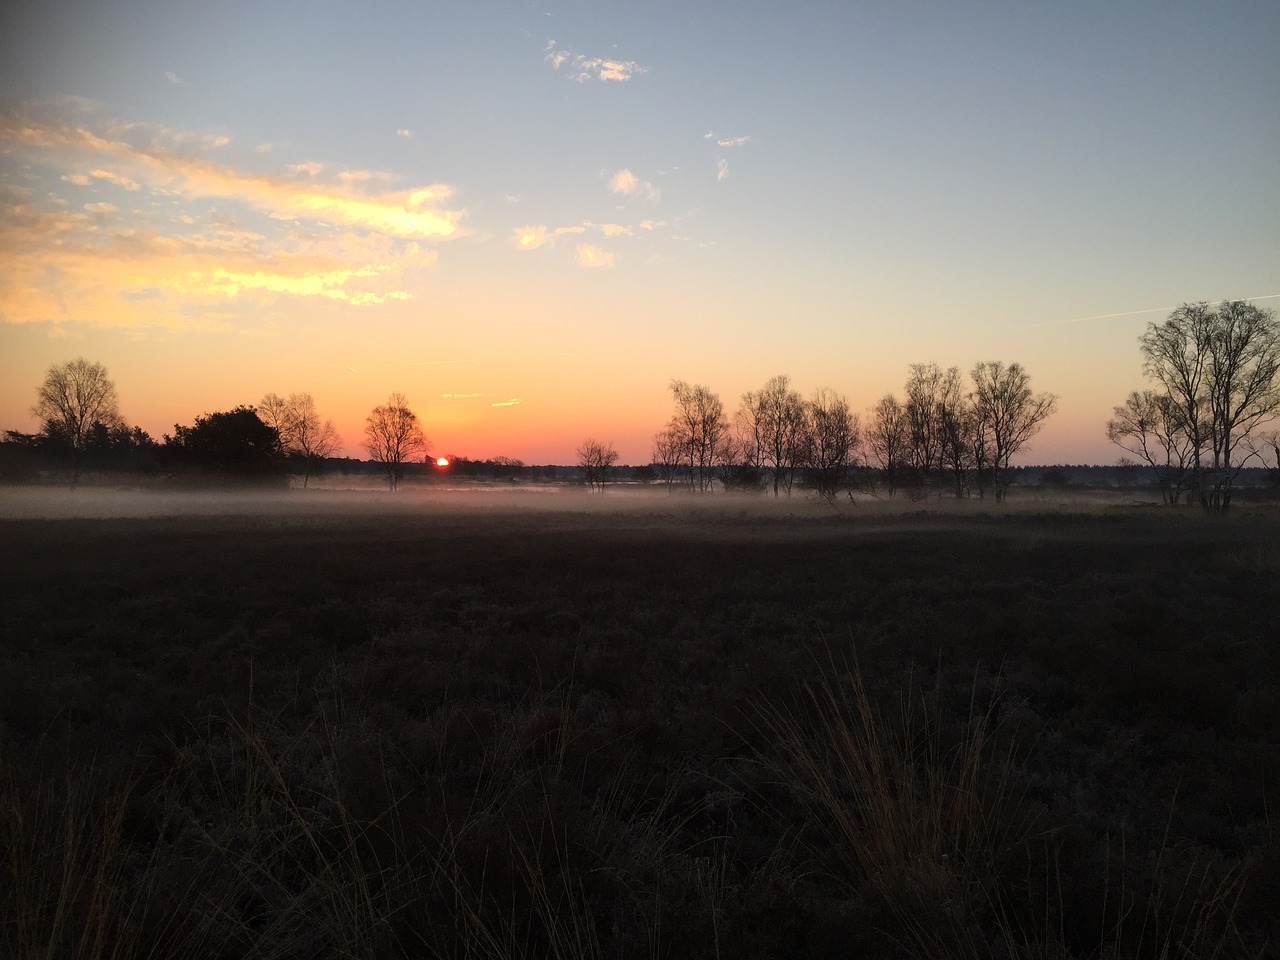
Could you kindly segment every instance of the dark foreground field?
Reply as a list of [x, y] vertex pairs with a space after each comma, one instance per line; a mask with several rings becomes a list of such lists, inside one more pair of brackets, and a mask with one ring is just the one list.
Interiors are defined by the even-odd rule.
[[11, 499], [0, 537], [0, 957], [987, 957], [1052, 958], [1272, 956], [1280, 943], [1280, 515], [1243, 511], [1223, 522], [1150, 508], [821, 507], [627, 500], [540, 500], [338, 498], [186, 505], [188, 517], [66, 499], [45, 511]]

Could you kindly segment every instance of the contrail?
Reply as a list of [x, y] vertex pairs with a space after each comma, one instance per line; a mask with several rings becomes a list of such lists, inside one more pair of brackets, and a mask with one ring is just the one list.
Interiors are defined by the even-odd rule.
[[354, 373], [359, 373], [361, 370], [436, 365], [465, 364], [478, 362], [477, 360], [471, 359], [461, 360], [455, 359], [453, 360], [444, 360], [400, 363], [378, 364], [370, 365], [357, 368], [349, 365], [346, 369]]
[[[1102, 315], [1098, 315], [1072, 319], [1046, 322], [1046, 325], [1057, 325], [1131, 316], [1150, 313], [1171, 311], [1177, 308], [1172, 306], [1166, 306]], [[1267, 299], [1280, 298], [1280, 294], [1275, 294], [1244, 298], [1235, 298], [1248, 302]], [[1232, 301], [1227, 300], [1212, 301], [1208, 305], [1213, 306]]]

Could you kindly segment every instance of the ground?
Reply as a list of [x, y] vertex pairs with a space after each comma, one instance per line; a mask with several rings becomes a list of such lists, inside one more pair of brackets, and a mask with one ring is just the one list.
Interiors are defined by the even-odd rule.
[[1280, 896], [1280, 654], [1273, 629], [1280, 595], [1280, 512], [1257, 505], [1220, 520], [1100, 494], [980, 503], [693, 498], [612, 490], [602, 497], [550, 486], [537, 491], [294, 491], [241, 495], [12, 488], [0, 492], [0, 778], [9, 879], [1, 953], [77, 955], [65, 945], [86, 929], [169, 956], [1058, 956], [1260, 955], [1280, 938], [1272, 906]]

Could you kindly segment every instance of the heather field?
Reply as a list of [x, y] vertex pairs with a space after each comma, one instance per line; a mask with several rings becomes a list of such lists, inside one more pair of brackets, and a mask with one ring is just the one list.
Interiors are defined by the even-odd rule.
[[982, 958], [1265, 957], [1280, 946], [1280, 515], [1274, 506], [1241, 504], [1226, 518], [1106, 499], [897, 503], [642, 495], [617, 488], [600, 498], [552, 487], [542, 491], [306, 492], [230, 495], [0, 490], [0, 949], [4, 957]]

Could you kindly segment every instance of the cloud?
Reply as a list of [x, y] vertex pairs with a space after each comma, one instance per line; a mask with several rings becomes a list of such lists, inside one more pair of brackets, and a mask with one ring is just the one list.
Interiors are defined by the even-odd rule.
[[135, 226], [106, 227], [111, 210], [96, 210], [44, 212], [24, 204], [12, 204], [0, 220], [0, 248], [8, 267], [0, 279], [0, 322], [12, 323], [78, 320], [105, 327], [166, 326], [180, 328], [208, 327], [200, 318], [217, 312], [217, 305], [233, 301], [273, 299], [282, 296], [312, 297], [362, 306], [412, 298], [394, 283], [409, 268], [433, 264], [435, 251], [396, 250], [389, 239], [349, 234], [318, 240], [295, 236], [282, 243], [249, 231], [218, 225], [178, 236]]
[[653, 184], [640, 179], [628, 169], [619, 169], [610, 179], [607, 186], [610, 192], [631, 196], [640, 196], [653, 201], [659, 199], [661, 195], [661, 190]]
[[491, 395], [487, 393], [447, 393], [440, 395], [446, 399], [469, 399], [485, 397]]
[[494, 402], [489, 405], [492, 407], [509, 407], [518, 405], [523, 401], [519, 398], [512, 398], [505, 401]]
[[660, 220], [642, 220], [639, 224], [640, 229], [647, 231], [652, 231], [660, 227], [664, 227], [667, 225], [666, 221]]
[[[104, 327], [223, 328], [240, 313], [260, 316], [261, 304], [282, 297], [305, 297], [365, 306], [413, 298], [403, 279], [436, 263], [435, 243], [460, 234], [463, 211], [449, 205], [453, 190], [440, 184], [396, 191], [373, 188], [386, 174], [349, 170], [330, 176], [323, 164], [309, 163], [274, 176], [216, 163], [192, 151], [215, 150], [228, 139], [158, 129], [142, 124], [115, 124], [113, 137], [91, 129], [0, 116], [0, 152], [25, 154], [35, 177], [80, 187], [101, 181], [131, 192], [145, 191], [173, 206], [162, 217], [100, 201], [72, 208], [54, 192], [35, 202], [29, 193], [0, 187], [0, 323], [81, 321]], [[187, 153], [164, 144], [187, 144]]]
[[323, 164], [312, 161], [286, 165], [285, 170], [289, 173], [298, 176], [309, 178], [314, 177], [323, 172], [324, 168]]
[[95, 179], [104, 180], [119, 186], [128, 191], [134, 192], [140, 190], [140, 184], [129, 178], [101, 169], [95, 169], [90, 172], [90, 176]]
[[253, 148], [255, 153], [265, 154], [266, 153], [271, 153], [274, 149], [274, 145], [268, 141], [263, 143], [259, 144]]
[[[262, 174], [241, 172], [227, 165], [150, 146], [141, 148], [122, 140], [105, 138], [84, 128], [17, 121], [9, 117], [0, 117], [0, 141], [43, 152], [57, 160], [86, 156], [110, 158], [133, 168], [137, 175], [155, 189], [176, 191], [187, 196], [236, 199], [278, 218], [316, 220], [359, 227], [402, 238], [441, 239], [459, 235], [462, 211], [448, 209], [443, 205], [453, 194], [451, 187], [432, 185], [379, 196], [356, 194], [338, 184], [310, 186]], [[287, 168], [313, 179], [323, 170], [323, 164], [305, 163]], [[216, 147], [223, 138], [215, 138], [205, 143]]]
[[717, 153], [715, 178], [719, 183], [729, 178], [730, 173], [728, 160], [718, 154], [722, 150], [741, 148], [752, 139], [750, 135], [732, 136], [719, 136], [713, 131], [709, 131], [702, 136], [705, 141], [714, 139]]
[[590, 244], [579, 244], [576, 248], [576, 257], [578, 265], [589, 268], [612, 268], [614, 264], [614, 254]]
[[588, 57], [558, 48], [555, 40], [549, 40], [544, 50], [546, 62], [550, 63], [553, 69], [558, 71], [567, 64], [568, 68], [565, 75], [581, 84], [591, 80], [624, 82], [636, 75], [645, 73], [646, 69], [634, 61], [595, 57]]
[[611, 223], [600, 224], [599, 227], [606, 237], [612, 237], [621, 235], [630, 236], [632, 232], [631, 228], [622, 225]]
[[409, 139], [413, 138], [414, 134], [412, 130], [407, 128], [398, 128], [396, 131], [396, 136], [399, 137]]
[[570, 226], [560, 227], [550, 230], [544, 225], [537, 225], [514, 228], [512, 240], [519, 250], [533, 250], [553, 241], [560, 236], [585, 233], [585, 226]]
[[185, 84], [185, 81], [172, 71], [165, 71], [164, 76], [169, 83], [175, 85], [181, 85]]

